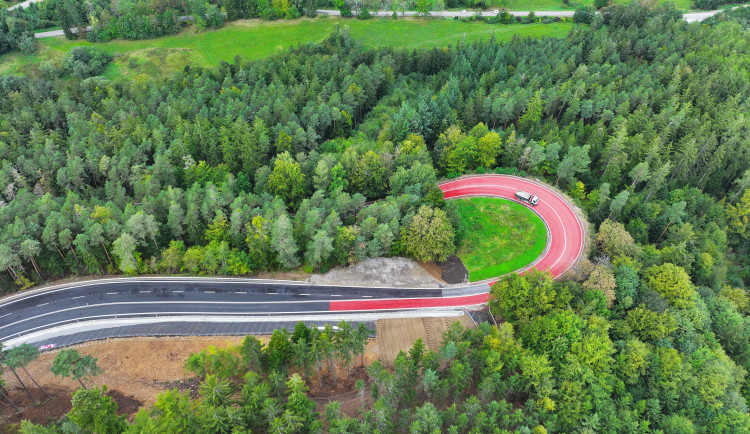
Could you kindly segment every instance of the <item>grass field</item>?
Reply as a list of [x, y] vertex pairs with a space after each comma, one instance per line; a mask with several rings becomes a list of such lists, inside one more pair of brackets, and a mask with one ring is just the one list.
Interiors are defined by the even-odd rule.
[[537, 215], [524, 206], [507, 200], [487, 198], [458, 199], [458, 208], [466, 233], [459, 247], [457, 255], [468, 269], [470, 281], [478, 281], [498, 276], [527, 266], [542, 253], [546, 245], [547, 234], [545, 225]]
[[263, 22], [258, 20], [232, 22], [218, 30], [196, 33], [190, 29], [178, 35], [149, 40], [131, 41], [112, 41], [107, 43], [91, 44], [85, 41], [69, 41], [61, 37], [42, 39], [40, 52], [35, 55], [10, 54], [0, 57], [0, 73], [23, 74], [34, 69], [43, 59], [59, 63], [65, 52], [77, 45], [95, 45], [117, 57], [106, 69], [104, 75], [110, 79], [144, 77], [150, 77], [182, 69], [187, 64], [214, 68], [221, 60], [231, 61], [236, 54], [251, 59], [261, 58], [295, 44], [320, 41], [333, 31], [336, 25], [349, 26], [352, 36], [369, 46], [424, 47], [454, 44], [465, 37], [465, 41], [488, 40], [494, 33], [497, 41], [507, 41], [515, 35], [534, 37], [548, 36], [563, 37], [574, 27], [573, 23], [514, 25], [509, 26], [451, 20], [374, 19], [365, 21], [351, 19], [319, 18], [288, 21]]

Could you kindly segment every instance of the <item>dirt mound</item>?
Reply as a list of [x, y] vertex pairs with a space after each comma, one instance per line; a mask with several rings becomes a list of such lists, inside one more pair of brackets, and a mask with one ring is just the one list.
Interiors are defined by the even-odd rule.
[[112, 398], [116, 401], [118, 406], [117, 413], [119, 415], [130, 415], [136, 413], [143, 404], [142, 402], [138, 400], [132, 395], [126, 395], [118, 390], [108, 390], [107, 395]]
[[1, 414], [3, 422], [14, 423], [19, 423], [25, 419], [35, 423], [46, 424], [57, 421], [71, 409], [71, 391], [66, 388], [56, 388], [46, 387], [45, 389], [53, 399], [48, 401], [45, 395], [37, 389], [29, 389], [33, 396], [40, 401], [40, 405], [35, 405], [29, 398], [25, 391], [22, 388], [18, 387], [10, 391], [10, 399], [22, 410], [17, 413], [10, 407], [3, 407]]
[[467, 269], [464, 265], [460, 258], [455, 255], [451, 255], [447, 257], [446, 261], [437, 263], [441, 270], [441, 279], [450, 284], [458, 284], [468, 282], [469, 274]]
[[200, 384], [200, 380], [196, 378], [184, 379], [186, 380], [180, 379], [174, 381], [164, 382], [165, 390], [171, 390], [176, 389], [180, 392], [188, 392], [191, 398], [195, 399], [199, 396], [198, 389]]
[[[3, 407], [0, 415], [5, 423], [20, 423], [23, 419], [39, 424], [48, 424], [59, 420], [71, 410], [72, 390], [67, 388], [45, 387], [45, 391], [53, 398], [49, 399], [38, 390], [29, 389], [34, 397], [40, 401], [39, 405], [34, 404], [23, 389], [19, 387], [12, 390], [9, 395], [13, 401], [22, 411], [16, 413], [10, 406]], [[111, 397], [117, 402], [118, 408], [117, 414], [126, 416], [136, 413], [143, 403], [131, 395], [126, 395], [118, 390], [108, 390], [107, 395]]]
[[312, 275], [309, 282], [316, 284], [330, 284], [360, 286], [418, 287], [442, 287], [444, 283], [435, 278], [427, 271], [421, 267], [415, 262], [409, 259], [396, 257], [397, 258], [371, 258], [352, 266], [334, 268], [324, 275]]

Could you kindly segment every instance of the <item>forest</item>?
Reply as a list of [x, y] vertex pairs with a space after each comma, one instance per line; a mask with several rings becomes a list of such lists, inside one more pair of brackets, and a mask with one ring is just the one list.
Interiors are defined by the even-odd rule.
[[[169, 423], [219, 424], [265, 430], [277, 423], [311, 431], [321, 427], [336, 432], [409, 431], [488, 432], [488, 427], [521, 432], [648, 432], [749, 432], [750, 304], [746, 288], [750, 263], [750, 90], [747, 12], [726, 13], [704, 24], [683, 22], [672, 8], [630, 4], [561, 39], [519, 39], [500, 44], [492, 40], [433, 49], [405, 50], [362, 47], [341, 28], [319, 44], [299, 45], [262, 60], [223, 62], [214, 69], [190, 68], [147, 83], [113, 83], [101, 77], [0, 77], [0, 255], [3, 289], [13, 291], [70, 274], [153, 273], [240, 275], [301, 265], [310, 272], [378, 256], [400, 255], [425, 260], [440, 259], [453, 252], [463, 233], [451, 201], [444, 201], [435, 182], [463, 174], [522, 170], [565, 191], [584, 211], [595, 233], [589, 259], [566, 280], [552, 282], [544, 272], [506, 278], [493, 287], [490, 308], [500, 327], [485, 325], [445, 336], [440, 354], [424, 355], [418, 348], [396, 360], [392, 369], [377, 365], [368, 367], [370, 405], [356, 418], [342, 416], [333, 404], [320, 418], [303, 419], [305, 367], [294, 362], [211, 374], [224, 393], [195, 400], [169, 391], [132, 425], [133, 432], [170, 432]], [[93, 52], [72, 59], [70, 64], [107, 61]]]
[[[394, 19], [406, 11], [417, 11], [422, 17], [428, 17], [430, 13], [466, 7], [470, 8], [485, 9], [489, 7], [488, 0], [238, 0], [184, 0], [142, 1], [128, 0], [113, 2], [102, 0], [47, 0], [14, 10], [0, 9], [0, 55], [16, 50], [26, 54], [33, 54], [39, 49], [34, 32], [53, 27], [62, 28], [68, 39], [84, 38], [92, 42], [104, 42], [116, 39], [136, 40], [154, 38], [178, 33], [192, 23], [197, 31], [222, 27], [226, 21], [246, 19], [276, 20], [281, 19], [314, 18], [320, 8], [337, 9], [343, 17], [372, 18], [370, 11], [390, 10]], [[610, 0], [596, 0], [589, 6], [566, 0], [561, 1], [567, 8], [577, 6], [574, 21], [589, 23], [597, 10], [604, 15], [615, 14], [620, 5]], [[506, 12], [508, 0], [499, 0], [501, 12], [495, 17], [485, 17], [469, 14], [461, 20], [483, 20], [494, 24], [531, 23], [541, 19], [545, 23], [561, 19], [557, 17], [538, 18], [532, 13], [527, 17], [514, 17]], [[746, 1], [712, 0], [695, 0], [692, 5], [695, 9], [716, 9], [726, 3], [742, 3]]]

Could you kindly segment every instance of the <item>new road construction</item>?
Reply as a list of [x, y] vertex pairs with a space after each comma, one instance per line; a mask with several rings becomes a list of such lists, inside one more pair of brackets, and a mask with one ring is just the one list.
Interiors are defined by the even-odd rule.
[[[24, 342], [56, 346], [108, 337], [140, 335], [233, 334], [262, 333], [298, 321], [319, 325], [338, 321], [371, 322], [379, 318], [421, 316], [458, 315], [466, 308], [486, 303], [493, 279], [461, 287], [426, 289], [317, 285], [301, 282], [235, 278], [179, 277], [137, 277], [85, 281], [27, 291], [4, 298], [0, 303], [0, 340], [7, 348]], [[534, 206], [525, 203], [541, 217], [548, 229], [548, 246], [539, 258], [517, 272], [522, 272], [532, 267], [549, 272], [555, 278], [560, 277], [575, 264], [583, 252], [584, 236], [583, 226], [572, 205], [552, 189], [539, 182], [507, 175], [477, 175], [451, 180], [440, 185], [447, 199], [470, 197], [495, 197], [516, 201], [515, 191], [522, 190], [539, 197], [539, 203]]]

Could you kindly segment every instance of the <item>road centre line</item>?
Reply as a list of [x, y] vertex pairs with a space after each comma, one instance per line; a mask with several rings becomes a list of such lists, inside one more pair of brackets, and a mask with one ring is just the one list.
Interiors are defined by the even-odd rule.
[[[552, 189], [540, 182], [513, 175], [500, 175], [489, 174], [485, 175], [472, 175], [463, 177], [442, 183], [441, 185], [450, 185], [454, 183], [459, 183], [467, 179], [485, 178], [486, 179], [501, 179], [505, 178], [514, 179], [519, 182], [531, 185], [535, 187], [540, 188], [548, 192], [560, 201], [566, 207], [572, 212], [580, 231], [581, 237], [581, 241], [576, 252], [576, 260], [570, 264], [555, 277], [555, 279], [563, 275], [576, 263], [580, 256], [584, 246], [585, 233], [584, 232], [583, 224], [576, 213], [574, 209], [570, 206], [568, 201], [561, 195]], [[456, 190], [463, 187], [455, 187], [457, 188], [443, 190], [444, 192]], [[508, 189], [513, 187], [504, 187]]]
[[[580, 222], [575, 212], [562, 197], [552, 190], [538, 183], [530, 181], [524, 178], [516, 177], [512, 177], [522, 183], [541, 189], [550, 194], [564, 206], [569, 209], [576, 221], [583, 237], [583, 230]], [[460, 192], [462, 190], [472, 188], [484, 188], [516, 190], [515, 187], [504, 186], [495, 184], [473, 184], [465, 185], [461, 184], [457, 186], [446, 188], [443, 192]], [[547, 204], [557, 218], [561, 225], [563, 233], [563, 252], [567, 251], [567, 232], [565, 224], [560, 215], [554, 207], [547, 203]], [[554, 263], [547, 267], [549, 271], [558, 264], [566, 255], [560, 254]], [[472, 179], [476, 177], [469, 177], [447, 182], [443, 185], [448, 184], [458, 183], [465, 179]], [[560, 276], [566, 272], [575, 261], [574, 261], [564, 270], [557, 275]], [[576, 258], [580, 255], [581, 247], [579, 247]], [[508, 197], [509, 201], [514, 199]]]
[[[156, 304], [162, 305], [167, 304], [200, 304], [204, 305], [209, 304], [231, 304], [254, 305], [277, 304], [287, 304], [291, 302], [288, 300], [284, 301], [183, 301], [152, 301], [114, 302], [108, 303], [88, 304], [84, 306], [77, 306], [40, 314], [0, 326], [0, 330], [4, 328], [42, 317], [79, 309], [92, 308], [117, 305], [133, 305]], [[406, 298], [388, 298], [376, 299], [379, 301], [399, 301], [422, 300], [429, 300], [434, 298], [449, 299], [468, 297], [467, 295], [459, 295], [455, 296]], [[327, 300], [296, 300], [292, 303], [327, 303]], [[404, 310], [421, 309], [418, 307], [413, 308], [376, 309], [379, 310]], [[361, 299], [347, 299], [340, 302], [350, 302], [361, 301]], [[267, 315], [267, 312], [260, 312], [259, 315]], [[361, 296], [364, 298], [373, 298], [373, 296]], [[273, 312], [272, 315], [280, 314], [282, 312]], [[443, 309], [450, 306], [442, 306]]]
[[[563, 239], [563, 247], [562, 252], [565, 253], [567, 249], [567, 233], [564, 222], [560, 215], [554, 207], [547, 203], [547, 205], [552, 212], [554, 213], [562, 228], [563, 234], [562, 241]], [[467, 186], [457, 187], [446, 191], [460, 191], [461, 189], [474, 188], [500, 188], [513, 189], [513, 187], [501, 186], [489, 184], [473, 184]], [[547, 268], [549, 270], [556, 266], [566, 255], [560, 254], [556, 261]], [[543, 188], [546, 191], [552, 193], [549, 189]], [[568, 204], [563, 204], [566, 206]]]

